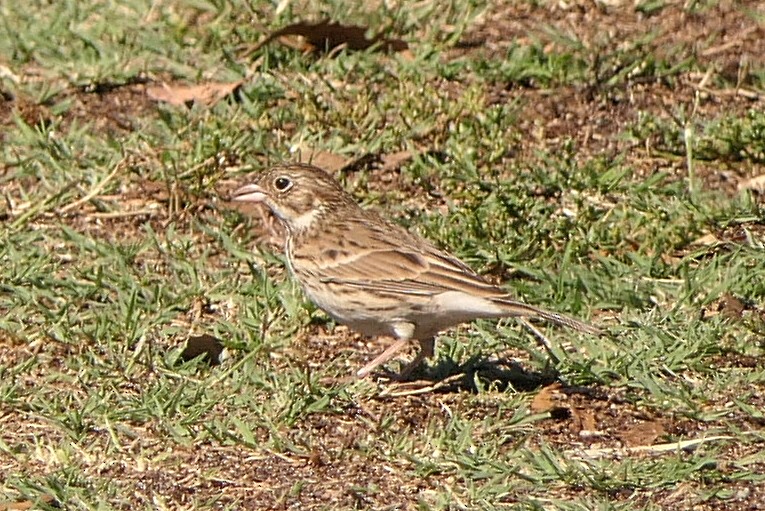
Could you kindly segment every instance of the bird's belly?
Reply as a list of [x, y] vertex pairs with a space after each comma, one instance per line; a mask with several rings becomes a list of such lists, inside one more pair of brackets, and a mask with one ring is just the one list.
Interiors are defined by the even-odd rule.
[[353, 294], [336, 293], [316, 292], [306, 287], [304, 292], [312, 302], [336, 321], [366, 336], [395, 335], [393, 324], [396, 314], [388, 308], [387, 304], [372, 304]]
[[444, 300], [442, 295], [403, 298], [399, 296], [382, 295], [346, 289], [333, 289], [334, 286], [326, 286], [320, 289], [304, 288], [309, 299], [338, 322], [366, 336], [374, 336], [385, 335], [398, 337], [401, 324], [409, 323], [413, 326], [412, 338], [421, 339], [429, 338], [441, 331], [456, 325], [481, 317], [492, 317], [473, 310], [461, 310], [467, 304], [463, 303], [453, 306], [448, 299]]

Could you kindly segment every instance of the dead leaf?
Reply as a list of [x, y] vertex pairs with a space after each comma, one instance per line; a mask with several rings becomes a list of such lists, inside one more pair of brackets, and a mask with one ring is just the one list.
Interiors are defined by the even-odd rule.
[[560, 400], [560, 398], [555, 396], [562, 387], [560, 383], [554, 383], [541, 389], [533, 399], [530, 406], [530, 410], [534, 413], [543, 413], [561, 407], [555, 402]]
[[398, 39], [389, 39], [379, 35], [368, 38], [366, 37], [367, 27], [352, 25], [344, 25], [326, 20], [316, 23], [299, 22], [287, 26], [272, 33], [247, 53], [252, 53], [258, 50], [275, 39], [279, 39], [281, 43], [293, 48], [308, 52], [328, 52], [338, 47], [343, 46], [351, 50], [365, 50], [377, 44], [384, 51], [402, 52], [408, 49], [408, 45], [405, 41]]
[[574, 422], [571, 429], [577, 433], [586, 432], [592, 433], [597, 431], [597, 422], [593, 411], [585, 408], [578, 408], [573, 410]]
[[626, 446], [631, 447], [644, 446], [653, 445], [656, 439], [666, 433], [664, 426], [660, 421], [645, 421], [634, 425], [619, 434], [619, 437]]
[[0, 511], [20, 511], [38, 508], [41, 503], [45, 504], [52, 507], [60, 507], [52, 495], [41, 495], [38, 500], [31, 500], [12, 502], [0, 502]]
[[720, 244], [720, 240], [713, 234], [709, 233], [691, 242], [691, 245], [697, 245], [710, 246]]
[[725, 317], [732, 320], [737, 320], [742, 318], [747, 307], [745, 303], [735, 296], [729, 293], [725, 293], [714, 303], [702, 310], [704, 320], [721, 314]]
[[198, 336], [193, 336], [189, 337], [186, 347], [180, 355], [180, 360], [187, 362], [201, 356], [211, 365], [219, 365], [221, 362], [221, 358], [224, 348], [222, 341], [213, 336], [206, 334]]
[[161, 85], [147, 87], [146, 92], [150, 99], [157, 101], [164, 102], [177, 106], [191, 106], [195, 103], [206, 106], [210, 106], [226, 97], [235, 93], [241, 86], [244, 82], [240, 80], [235, 82], [213, 82], [197, 85], [192, 85], [168, 84], [163, 82]]
[[316, 150], [309, 148], [301, 148], [298, 152], [298, 160], [302, 163], [308, 163], [321, 168], [330, 173], [334, 173], [345, 167], [349, 161], [349, 159], [343, 156], [331, 152]]
[[738, 184], [738, 190], [755, 190], [760, 192], [765, 191], [765, 174], [756, 176], [746, 180]]
[[741, 318], [746, 308], [745, 304], [738, 298], [730, 293], [725, 293], [721, 299], [720, 304], [721, 311], [724, 316], [733, 319]]
[[381, 169], [384, 171], [389, 171], [398, 170], [403, 164], [412, 161], [413, 155], [409, 150], [404, 150], [393, 153], [382, 155], [381, 160]]

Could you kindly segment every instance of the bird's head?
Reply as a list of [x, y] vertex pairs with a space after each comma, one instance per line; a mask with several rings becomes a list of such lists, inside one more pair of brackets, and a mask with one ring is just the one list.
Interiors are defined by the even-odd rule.
[[231, 200], [265, 204], [285, 225], [290, 233], [294, 234], [310, 228], [314, 222], [323, 218], [328, 212], [349, 207], [358, 207], [355, 202], [328, 173], [317, 167], [305, 164], [287, 164], [273, 167], [257, 177], [253, 183], [242, 186], [233, 192]]

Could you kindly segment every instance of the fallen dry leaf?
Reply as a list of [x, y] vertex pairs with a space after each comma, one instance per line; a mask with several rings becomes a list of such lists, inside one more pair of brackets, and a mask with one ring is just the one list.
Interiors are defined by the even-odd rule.
[[405, 41], [398, 39], [389, 39], [379, 35], [367, 38], [366, 33], [368, 28], [354, 25], [344, 25], [326, 20], [315, 23], [298, 22], [287, 26], [272, 33], [247, 53], [255, 52], [275, 39], [290, 47], [309, 52], [328, 52], [338, 47], [343, 46], [351, 50], [365, 50], [379, 43], [380, 50], [398, 52], [408, 50], [408, 45]]
[[180, 359], [185, 362], [192, 360], [197, 357], [202, 356], [211, 365], [219, 365], [221, 362], [221, 357], [224, 347], [221, 341], [217, 338], [207, 334], [189, 337], [186, 347], [180, 355]]
[[759, 175], [746, 180], [738, 184], [738, 190], [748, 190], [765, 191], [765, 174]]
[[714, 303], [702, 310], [704, 320], [721, 314], [725, 317], [732, 320], [737, 320], [742, 318], [747, 308], [745, 303], [735, 296], [729, 293], [725, 293]]
[[571, 429], [576, 432], [583, 432], [583, 431], [592, 433], [597, 431], [597, 422], [593, 411], [585, 408], [578, 408], [573, 410], [574, 421]]
[[206, 106], [210, 106], [224, 98], [236, 92], [244, 82], [240, 80], [235, 82], [213, 82], [197, 85], [186, 85], [161, 83], [161, 85], [147, 87], [146, 92], [150, 99], [178, 106], [184, 105], [189, 107], [195, 103]]
[[530, 405], [530, 410], [534, 413], [541, 413], [549, 411], [555, 408], [559, 408], [561, 406], [555, 402], [561, 400], [555, 396], [562, 387], [560, 383], [554, 383], [541, 389], [534, 397]]
[[39, 508], [41, 503], [54, 507], [59, 507], [59, 506], [54, 497], [50, 495], [41, 495], [37, 501], [31, 500], [12, 502], [0, 502], [0, 511], [20, 511]]
[[311, 149], [309, 148], [301, 148], [298, 154], [298, 161], [301, 163], [308, 163], [321, 168], [330, 173], [334, 173], [345, 167], [349, 161], [349, 159], [343, 156], [331, 152]]
[[656, 439], [666, 433], [663, 424], [659, 421], [645, 421], [634, 425], [619, 434], [619, 437], [625, 445], [629, 447], [646, 446], [653, 445]]
[[746, 306], [739, 298], [729, 293], [725, 293], [720, 300], [720, 309], [723, 315], [731, 319], [737, 319], [742, 317], [745, 310], [746, 310]]
[[391, 171], [399, 169], [403, 164], [411, 160], [414, 156], [409, 150], [404, 150], [393, 153], [381, 155], [381, 169], [384, 171]]
[[713, 234], [709, 233], [691, 242], [691, 245], [697, 245], [708, 246], [717, 245], [721, 241]]

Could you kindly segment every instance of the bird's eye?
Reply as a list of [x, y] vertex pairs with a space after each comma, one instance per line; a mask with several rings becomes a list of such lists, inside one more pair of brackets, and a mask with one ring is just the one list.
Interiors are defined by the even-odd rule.
[[275, 179], [274, 181], [274, 185], [277, 190], [283, 192], [289, 190], [293, 186], [293, 182], [288, 178], [283, 176]]

